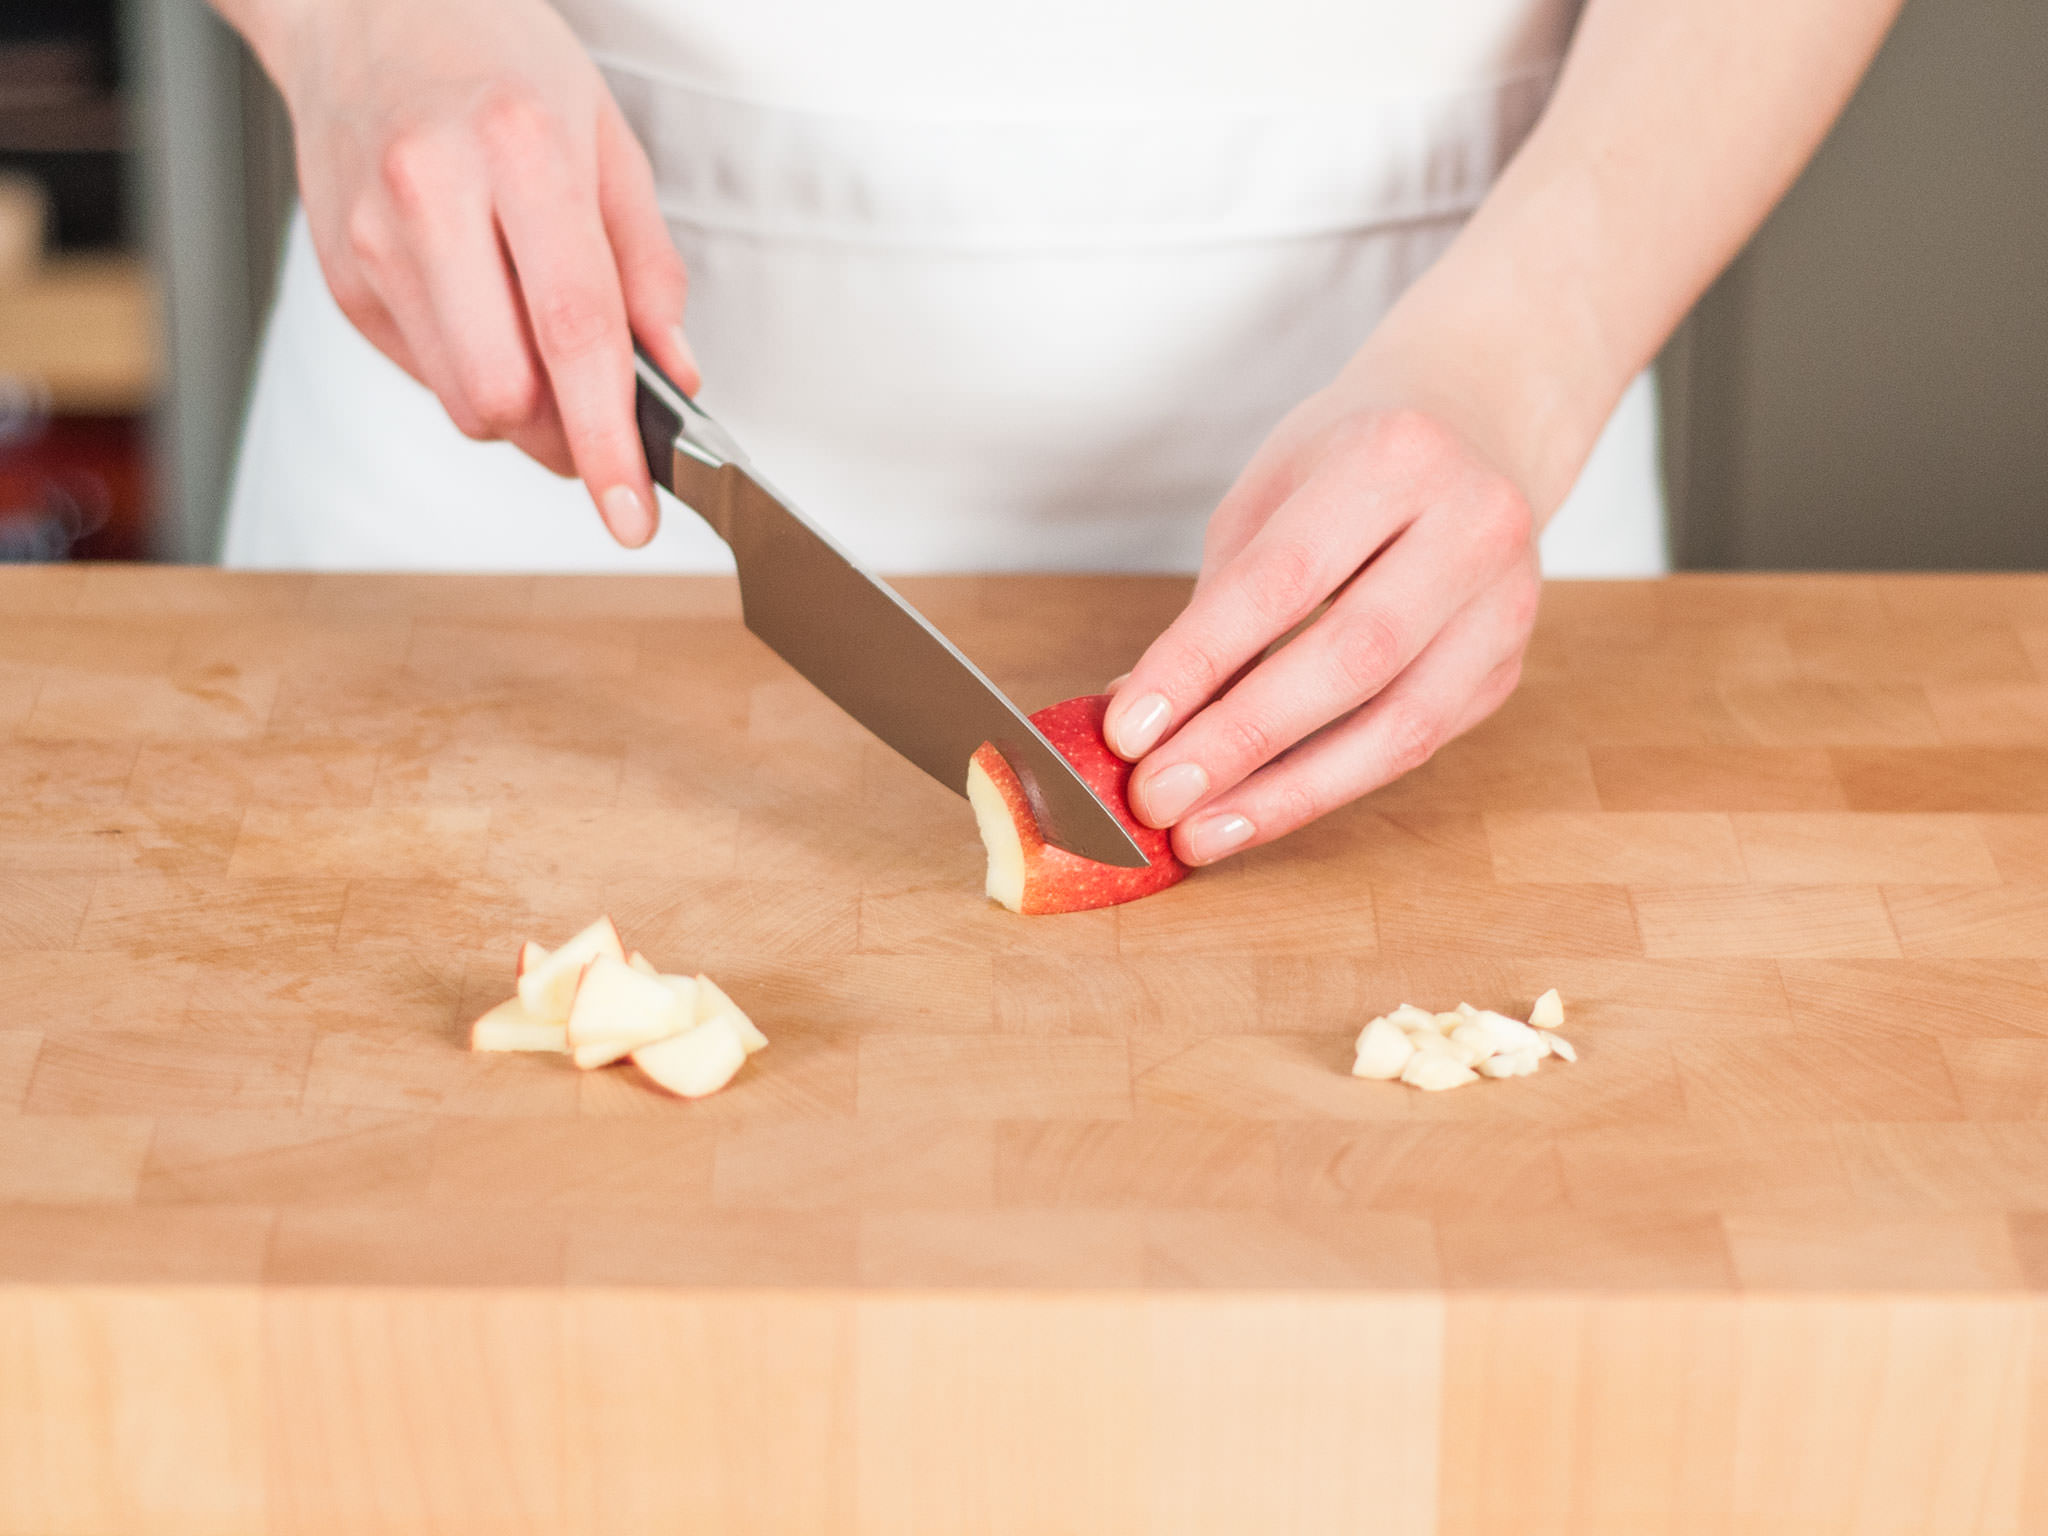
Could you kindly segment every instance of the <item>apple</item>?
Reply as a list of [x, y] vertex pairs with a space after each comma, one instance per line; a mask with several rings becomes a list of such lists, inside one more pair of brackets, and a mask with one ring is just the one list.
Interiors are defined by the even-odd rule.
[[[730, 1021], [749, 1055], [766, 1047], [769, 1043], [766, 1037], [738, 1005], [708, 976], [700, 974], [693, 979], [695, 1002], [693, 1018], [700, 1025], [722, 1016]], [[672, 985], [681, 983], [685, 978], [667, 978]]]
[[601, 918], [551, 953], [543, 952], [543, 957], [518, 977], [518, 996], [531, 1015], [544, 1021], [567, 1023], [584, 967], [602, 956], [612, 958], [624, 966], [625, 952], [609, 916]]
[[566, 1052], [568, 1048], [566, 1026], [535, 1019], [516, 996], [492, 1008], [472, 1025], [471, 1050], [481, 1052]]
[[590, 1068], [604, 1065], [630, 1054], [636, 1047], [664, 1039], [690, 1026], [690, 1016], [679, 1007], [676, 994], [658, 978], [639, 973], [624, 960], [601, 954], [586, 969], [575, 995], [567, 1027], [567, 1041], [579, 1067]]
[[1102, 728], [1109, 696], [1098, 695], [1071, 699], [1034, 713], [1030, 719], [1115, 814], [1151, 862], [1148, 868], [1128, 869], [1088, 860], [1044, 840], [1019, 778], [992, 744], [984, 742], [969, 762], [967, 791], [988, 856], [986, 894], [1013, 912], [1035, 915], [1099, 908], [1139, 899], [1178, 883], [1189, 871], [1173, 854], [1168, 832], [1143, 826], [1129, 811], [1126, 789], [1132, 766], [1109, 749]]
[[548, 958], [548, 951], [535, 941], [529, 939], [521, 947], [515, 967], [515, 980], [524, 976]]
[[631, 1051], [633, 1062], [662, 1088], [685, 1098], [701, 1097], [725, 1087], [743, 1064], [749, 1051], [731, 1013], [721, 1012], [683, 1032]]
[[626, 958], [626, 963], [634, 970], [647, 977], [657, 977], [661, 974], [651, 961], [640, 951], [634, 950]]

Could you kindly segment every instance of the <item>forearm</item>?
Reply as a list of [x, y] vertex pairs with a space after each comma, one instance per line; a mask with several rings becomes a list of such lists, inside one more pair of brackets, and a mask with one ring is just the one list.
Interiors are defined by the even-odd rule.
[[1542, 519], [1567, 493], [1616, 399], [1779, 197], [1815, 149], [1872, 56], [1901, 0], [1590, 0], [1554, 99], [1540, 124], [1452, 248], [1397, 304], [1346, 372], [1353, 392], [1378, 403], [1418, 405], [1450, 422], [1520, 486]]

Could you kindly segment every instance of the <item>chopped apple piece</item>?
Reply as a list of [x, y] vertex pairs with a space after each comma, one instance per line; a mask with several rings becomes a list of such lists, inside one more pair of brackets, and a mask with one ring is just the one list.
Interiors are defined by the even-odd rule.
[[1425, 1091], [1441, 1091], [1461, 1086], [1478, 1080], [1478, 1073], [1449, 1054], [1433, 1051], [1418, 1051], [1402, 1071], [1401, 1080]]
[[475, 1021], [471, 1031], [471, 1050], [481, 1052], [565, 1052], [568, 1048], [566, 1027], [533, 1018], [515, 996], [496, 1006]]
[[731, 1013], [719, 1013], [701, 1024], [653, 1044], [640, 1046], [631, 1053], [635, 1064], [662, 1088], [685, 1098], [701, 1097], [725, 1087], [744, 1062], [749, 1052]]
[[567, 1038], [579, 1066], [594, 1067], [620, 1058], [641, 1046], [681, 1032], [691, 1022], [678, 1006], [677, 995], [657, 978], [641, 975], [621, 959], [602, 954], [590, 964], [577, 991], [568, 1023]]
[[1476, 1010], [1464, 1027], [1485, 1033], [1493, 1040], [1495, 1051], [1502, 1052], [1535, 1049], [1542, 1037], [1527, 1025], [1509, 1016], [1490, 1011]]
[[528, 939], [521, 947], [515, 966], [515, 980], [524, 976], [548, 958], [548, 951], [536, 942]]
[[1500, 1050], [1500, 1043], [1494, 1035], [1478, 1023], [1469, 1021], [1459, 1026], [1448, 1038], [1452, 1044], [1461, 1048], [1468, 1054], [1468, 1064], [1478, 1066]]
[[767, 1046], [769, 1042], [744, 1011], [708, 976], [700, 974], [694, 978], [696, 993], [694, 1018], [700, 1025], [718, 1017], [730, 1018], [749, 1055]]
[[1389, 1021], [1406, 1032], [1438, 1032], [1437, 1016], [1429, 1011], [1408, 1003], [1403, 1003], [1386, 1016]]
[[661, 974], [656, 978], [676, 997], [676, 1005], [685, 1028], [690, 1027], [700, 1021], [698, 1009], [699, 980], [694, 977], [666, 974]]
[[1358, 1036], [1353, 1075], [1369, 1078], [1395, 1078], [1428, 1092], [1465, 1085], [1479, 1077], [1502, 1079], [1532, 1075], [1549, 1055], [1575, 1062], [1577, 1054], [1569, 1043], [1553, 1032], [1563, 1019], [1562, 1003], [1554, 988], [1537, 1000], [1528, 1022], [1462, 1001], [1455, 1010], [1435, 1012], [1407, 1003], [1369, 1022]]
[[1532, 1047], [1495, 1054], [1480, 1064], [1477, 1069], [1480, 1074], [1490, 1078], [1506, 1078], [1524, 1076], [1535, 1073], [1539, 1066], [1539, 1055]]
[[626, 958], [626, 963], [634, 970], [647, 977], [658, 978], [661, 974], [656, 966], [640, 951], [634, 950]]
[[602, 918], [555, 950], [518, 978], [518, 995], [530, 1014], [545, 1021], [567, 1023], [585, 967], [599, 958], [611, 958], [624, 967], [625, 952], [610, 918]]
[[1390, 1080], [1397, 1079], [1417, 1049], [1407, 1034], [1386, 1017], [1371, 1020], [1361, 1032], [1357, 1041], [1353, 1075], [1367, 1079]]

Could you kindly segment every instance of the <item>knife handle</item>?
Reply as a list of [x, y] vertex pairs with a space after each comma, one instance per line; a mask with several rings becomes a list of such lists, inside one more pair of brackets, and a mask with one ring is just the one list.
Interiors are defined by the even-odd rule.
[[668, 377], [635, 342], [636, 420], [651, 477], [708, 522], [721, 538], [730, 543], [732, 485], [747, 460], [729, 434]]

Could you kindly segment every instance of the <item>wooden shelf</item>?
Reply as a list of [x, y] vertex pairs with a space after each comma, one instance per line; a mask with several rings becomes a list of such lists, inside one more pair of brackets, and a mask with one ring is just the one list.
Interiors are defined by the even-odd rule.
[[138, 413], [154, 404], [162, 367], [154, 282], [144, 261], [130, 256], [79, 256], [50, 261], [28, 281], [0, 288], [0, 374], [30, 379], [47, 389], [53, 409], [61, 413], [113, 415]]

